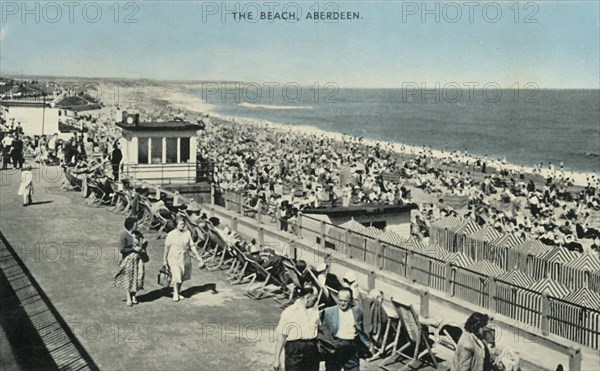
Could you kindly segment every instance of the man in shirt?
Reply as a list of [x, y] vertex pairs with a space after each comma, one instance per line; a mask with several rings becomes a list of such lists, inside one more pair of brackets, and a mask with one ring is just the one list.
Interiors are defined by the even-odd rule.
[[333, 336], [336, 340], [338, 344], [337, 350], [326, 361], [326, 371], [360, 371], [360, 365], [359, 354], [368, 354], [369, 345], [369, 341], [363, 326], [363, 315], [361, 309], [356, 306], [352, 307], [353, 299], [352, 289], [346, 287], [339, 289], [338, 296], [338, 306], [324, 309], [322, 318], [324, 330]]
[[320, 320], [317, 306], [315, 305], [318, 297], [318, 290], [313, 285], [305, 285], [301, 288], [296, 288], [297, 292], [298, 298], [294, 304], [284, 310], [281, 315], [279, 323], [275, 331], [276, 343], [273, 366], [274, 370], [280, 370], [280, 358], [281, 352], [285, 347], [285, 371], [318, 371], [320, 363], [317, 342], [317, 333]]

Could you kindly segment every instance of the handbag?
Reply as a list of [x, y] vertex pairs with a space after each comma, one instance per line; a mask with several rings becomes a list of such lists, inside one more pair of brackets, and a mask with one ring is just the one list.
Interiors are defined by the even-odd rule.
[[142, 249], [140, 253], [140, 256], [143, 263], [146, 263], [150, 261], [149, 256], [146, 250], [147, 249]]
[[163, 265], [159, 271], [157, 279], [158, 280], [158, 284], [164, 287], [168, 287], [170, 285], [171, 281], [171, 273], [170, 269], [167, 265]]

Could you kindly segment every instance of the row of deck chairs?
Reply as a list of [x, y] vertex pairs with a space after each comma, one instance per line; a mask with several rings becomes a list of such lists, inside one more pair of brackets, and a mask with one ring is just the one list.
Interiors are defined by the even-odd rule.
[[[201, 250], [208, 270], [225, 270], [231, 284], [247, 284], [246, 295], [256, 300], [272, 297], [282, 308], [292, 304], [295, 299], [292, 295], [293, 287], [302, 287], [301, 279], [302, 274], [292, 259], [282, 257], [287, 277], [289, 277], [291, 284], [284, 282], [254, 260], [249, 258], [238, 245], [238, 239], [221, 231], [208, 223], [202, 228], [188, 220], [188, 227], [207, 238]], [[416, 369], [426, 364], [438, 369], [438, 362], [431, 348], [438, 344], [454, 351], [462, 330], [457, 326], [439, 326], [432, 333], [427, 325], [423, 325], [421, 320], [412, 306], [391, 298], [390, 302], [393, 309], [391, 313], [382, 306], [380, 310], [385, 310], [387, 319], [381, 340], [374, 347], [373, 361], [379, 359], [381, 368], [388, 370], [391, 366], [400, 361], [409, 361], [405, 366]], [[313, 271], [307, 268], [310, 280], [319, 289], [319, 303], [326, 289], [337, 304], [337, 289], [320, 286], [316, 276]], [[372, 301], [365, 292], [360, 292], [360, 302], [367, 316]], [[324, 309], [323, 302], [318, 309]]]

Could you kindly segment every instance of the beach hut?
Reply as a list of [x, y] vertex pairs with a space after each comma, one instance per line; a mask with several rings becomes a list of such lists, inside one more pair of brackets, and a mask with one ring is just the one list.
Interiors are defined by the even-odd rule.
[[590, 277], [590, 288], [594, 291], [600, 293], [600, 270], [597, 271], [592, 273]]
[[366, 249], [367, 237], [360, 233], [367, 228], [358, 222], [352, 218], [352, 219], [338, 226], [342, 228], [351, 232], [348, 239], [347, 248], [346, 252], [349, 257], [360, 260], [361, 261], [365, 261], [366, 257]]
[[483, 228], [469, 235], [465, 236], [464, 242], [462, 248], [463, 253], [468, 255], [476, 261], [486, 260], [490, 260], [489, 247], [489, 243], [501, 237], [503, 235], [490, 225], [485, 225]]
[[555, 334], [596, 349], [600, 349], [600, 334], [597, 332], [600, 327], [600, 295], [584, 286], [566, 296], [562, 301], [556, 301], [553, 303], [550, 323], [550, 330]]
[[530, 286], [530, 290], [539, 293], [540, 295], [546, 291], [550, 297], [561, 299], [567, 296], [571, 292], [568, 287], [549, 277], [546, 277], [537, 281], [532, 285]]
[[509, 265], [509, 251], [513, 248], [524, 243], [524, 239], [521, 237], [511, 233], [512, 234], [502, 234], [499, 238], [489, 243], [489, 252], [490, 260], [494, 262], [504, 269], [508, 269], [515, 266], [515, 264]]
[[378, 236], [379, 240], [380, 240], [385, 243], [391, 245], [399, 246], [407, 240], [395, 232], [391, 230], [385, 232]]
[[458, 226], [462, 223], [462, 219], [454, 216], [445, 217], [438, 220], [431, 224], [430, 229], [430, 240], [432, 244], [435, 244], [449, 248], [453, 242], [448, 239], [448, 229], [454, 228]]
[[[505, 315], [509, 317], [526, 323], [530, 323], [532, 319], [530, 315], [532, 311], [528, 310], [530, 302], [529, 297], [526, 290], [534, 284], [534, 280], [523, 272], [517, 269], [512, 270], [502, 274], [497, 277], [496, 306], [498, 313]], [[538, 303], [533, 303], [539, 305], [539, 296]]]
[[544, 270], [536, 271], [536, 267], [544, 264], [541, 261], [541, 256], [552, 250], [552, 247], [546, 245], [536, 239], [532, 239], [507, 250], [507, 267], [516, 267], [525, 272], [533, 278], [536, 279], [541, 279], [545, 277]]
[[490, 276], [498, 276], [505, 272], [501, 268], [488, 261], [484, 260], [476, 263], [467, 268], [454, 268], [452, 274], [452, 278], [453, 284], [451, 288], [451, 294], [459, 298], [471, 303], [485, 308], [489, 308], [490, 297], [489, 296], [489, 290]]
[[421, 241], [419, 240], [415, 237], [411, 237], [402, 244], [402, 248], [403, 247], [411, 251], [421, 251], [426, 250], [427, 246]]
[[459, 225], [448, 230], [448, 240], [452, 244], [448, 246], [450, 251], [456, 252], [461, 250], [463, 244], [464, 236], [471, 235], [482, 228], [473, 220], [469, 219], [464, 221]]
[[564, 281], [562, 277], [563, 267], [566, 263], [574, 260], [580, 255], [565, 248], [556, 247], [541, 256], [540, 259], [536, 259], [534, 269], [534, 275], [531, 275], [535, 278], [542, 276], [543, 277], [548, 276], [564, 284]]
[[455, 252], [457, 253], [451, 253], [446, 257], [446, 261], [450, 262], [452, 265], [463, 268], [468, 268], [474, 265], [475, 263], [470, 257], [460, 252]]
[[592, 289], [591, 278], [592, 273], [600, 270], [600, 259], [597, 255], [590, 253], [584, 253], [573, 260], [564, 264], [563, 271], [563, 283], [573, 289], [584, 287]]
[[491, 262], [486, 260], [482, 260], [475, 263], [469, 269], [483, 275], [489, 276], [493, 276], [497, 277], [505, 273], [505, 271], [497, 265]]

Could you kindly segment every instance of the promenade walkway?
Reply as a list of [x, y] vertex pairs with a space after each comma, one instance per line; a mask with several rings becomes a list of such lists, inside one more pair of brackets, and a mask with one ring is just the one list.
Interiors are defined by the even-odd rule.
[[[222, 273], [195, 269], [191, 281], [185, 283], [183, 294], [187, 299], [175, 304], [156, 283], [156, 274], [162, 262], [163, 240], [155, 240], [155, 233], [148, 233], [150, 262], [146, 266], [146, 287], [139, 297], [140, 305], [126, 307], [124, 293], [112, 286], [112, 279], [119, 257], [115, 243], [122, 228], [123, 219], [106, 208], [93, 208], [86, 206], [78, 192], [60, 190], [61, 177], [59, 167], [36, 169], [34, 205], [22, 207], [20, 197], [16, 195], [21, 174], [11, 171], [0, 172], [0, 230], [9, 249], [2, 249], [1, 261], [8, 261], [11, 257], [22, 262], [23, 274], [37, 283], [37, 288], [54, 308], [51, 312], [66, 334], [73, 333], [72, 345], [84, 361], [89, 354], [87, 367], [105, 370], [143, 369], [216, 370], [270, 370], [273, 349], [273, 331], [281, 310], [273, 300], [253, 301], [243, 295], [243, 288], [227, 284]], [[525, 370], [554, 369], [559, 362], [568, 367], [568, 360], [565, 355], [534, 342], [523, 341], [519, 334], [503, 329], [500, 344], [518, 349], [529, 360], [534, 361], [537, 365], [526, 364]], [[431, 315], [462, 324], [468, 315], [453, 307], [432, 301]], [[419, 300], [413, 292], [382, 282], [380, 287], [387, 295], [415, 305]], [[12, 354], [13, 364], [19, 362], [18, 351], [23, 352], [23, 345], [7, 346], [4, 341], [0, 346], [3, 354]], [[585, 353], [582, 370], [598, 370], [597, 360]], [[3, 331], [10, 337], [21, 324], [2, 320]], [[344, 261], [335, 259], [334, 273], [346, 270]], [[377, 370], [377, 364], [363, 363], [363, 370]], [[4, 320], [7, 308], [4, 299], [0, 308]], [[10, 276], [2, 265], [3, 277]], [[53, 349], [47, 349], [51, 358]], [[11, 287], [17, 293], [19, 288]], [[15, 301], [21, 300], [17, 294]]]

